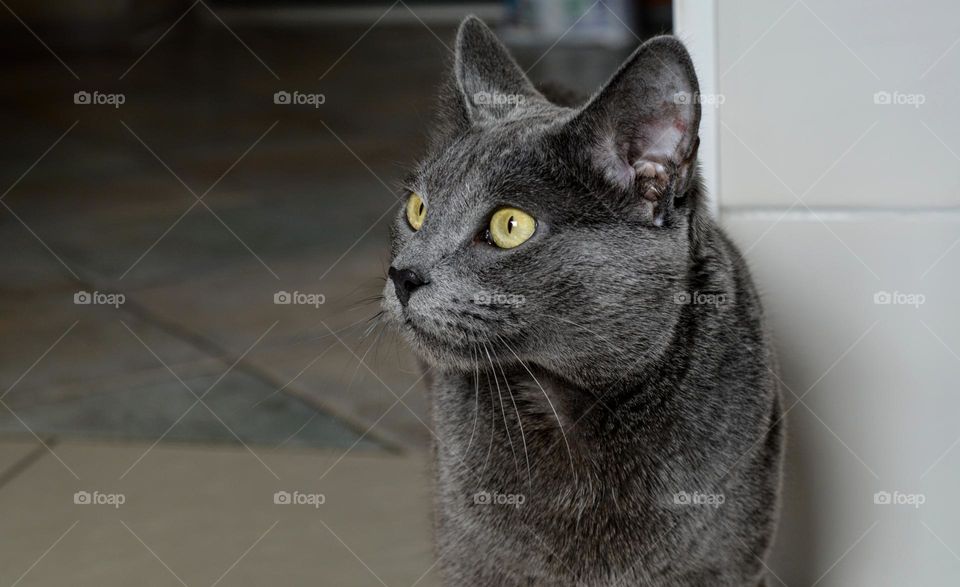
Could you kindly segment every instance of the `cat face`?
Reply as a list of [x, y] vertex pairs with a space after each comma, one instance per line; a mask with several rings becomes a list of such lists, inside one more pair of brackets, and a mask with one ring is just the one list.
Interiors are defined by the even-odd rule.
[[580, 109], [554, 105], [535, 90], [490, 31], [477, 19], [467, 19], [458, 34], [454, 80], [432, 149], [408, 180], [409, 193], [392, 226], [392, 260], [382, 305], [419, 354], [438, 369], [470, 369], [493, 358], [504, 364], [529, 361], [574, 381], [593, 380], [666, 345], [679, 315], [673, 297], [683, 287], [688, 261], [688, 197], [693, 177], [699, 109], [694, 102], [673, 99], [678, 92], [696, 93], [696, 81], [686, 53], [676, 40], [655, 40], [641, 47], [601, 92]]

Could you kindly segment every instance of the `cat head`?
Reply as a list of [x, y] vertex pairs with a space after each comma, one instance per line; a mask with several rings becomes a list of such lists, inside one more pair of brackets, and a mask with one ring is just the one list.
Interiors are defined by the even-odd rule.
[[421, 356], [436, 368], [469, 370], [492, 359], [505, 364], [531, 363], [578, 384], [595, 384], [648, 356], [652, 359], [668, 344], [681, 312], [674, 298], [683, 288], [690, 262], [693, 216], [700, 205], [696, 161], [700, 113], [697, 81], [688, 52], [675, 37], [657, 37], [640, 46], [602, 89], [580, 107], [566, 107], [551, 102], [533, 86], [493, 33], [480, 20], [470, 17], [459, 28], [452, 77], [442, 97], [440, 114], [430, 150], [409, 178], [407, 198], [392, 226], [392, 259], [384, 294], [383, 308]]

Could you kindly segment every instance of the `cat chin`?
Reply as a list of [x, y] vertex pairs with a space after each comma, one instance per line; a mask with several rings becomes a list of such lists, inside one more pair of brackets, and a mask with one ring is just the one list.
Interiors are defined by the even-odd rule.
[[396, 324], [401, 335], [408, 343], [416, 355], [433, 369], [446, 372], [474, 372], [479, 362], [481, 370], [488, 364], [484, 349], [488, 349], [494, 360], [498, 360], [506, 364], [506, 357], [498, 357], [497, 344], [490, 340], [485, 340], [478, 332], [467, 333], [455, 328], [449, 328], [438, 330], [433, 320], [423, 318], [401, 308], [398, 302], [392, 303], [385, 302], [383, 307], [389, 320]]
[[435, 335], [427, 333], [408, 324], [401, 330], [415, 354], [432, 368], [442, 372], [472, 372], [476, 370], [479, 361], [482, 369], [487, 363], [481, 343], [475, 341], [471, 343], [464, 340], [445, 340]]
[[476, 364], [476, 356], [473, 352], [471, 347], [466, 347], [453, 343], [444, 343], [412, 330], [405, 334], [417, 356], [435, 369], [442, 371], [474, 371]]
[[435, 352], [417, 348], [416, 353], [427, 365], [436, 370], [442, 372], [455, 372], [459, 373], [468, 372], [473, 372], [476, 368], [476, 363], [473, 357], [467, 357], [446, 353], [439, 354]]

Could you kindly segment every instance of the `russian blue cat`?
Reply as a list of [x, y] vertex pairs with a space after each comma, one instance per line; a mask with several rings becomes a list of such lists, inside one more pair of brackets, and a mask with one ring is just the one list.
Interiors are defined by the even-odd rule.
[[685, 46], [673, 37], [657, 37], [640, 46], [602, 89], [581, 105], [544, 95], [533, 86], [490, 30], [477, 18], [468, 18], [459, 29], [453, 71], [443, 93], [429, 151], [408, 179], [408, 196], [392, 228], [392, 260], [382, 305], [428, 370], [434, 433], [435, 529], [439, 565], [445, 584], [459, 586], [582, 585], [756, 585], [764, 583], [764, 559], [773, 537], [777, 513], [783, 438], [780, 400], [759, 299], [741, 256], [710, 215], [696, 166], [700, 110], [697, 78]]

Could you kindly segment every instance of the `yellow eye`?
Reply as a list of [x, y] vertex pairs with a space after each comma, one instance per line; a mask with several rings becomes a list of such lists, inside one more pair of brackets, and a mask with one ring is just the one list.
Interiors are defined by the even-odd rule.
[[406, 206], [406, 214], [408, 222], [413, 230], [419, 230], [424, 222], [427, 209], [425, 203], [419, 195], [414, 192], [409, 196]]
[[491, 219], [489, 227], [490, 238], [496, 246], [505, 249], [513, 248], [528, 240], [534, 234], [536, 227], [536, 220], [526, 212], [513, 208], [504, 208], [495, 212]]

